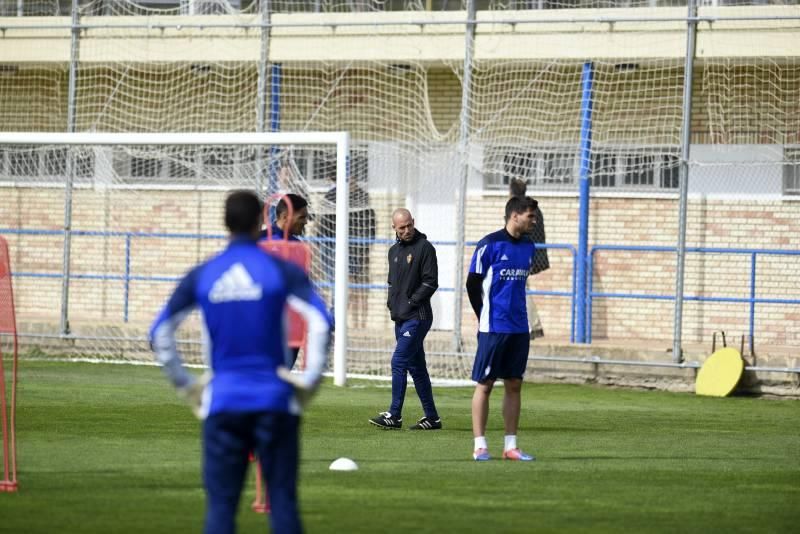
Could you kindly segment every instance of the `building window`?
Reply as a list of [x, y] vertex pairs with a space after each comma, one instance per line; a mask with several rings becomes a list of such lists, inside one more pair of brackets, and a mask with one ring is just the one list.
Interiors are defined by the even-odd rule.
[[189, 146], [169, 147], [154, 147], [118, 147], [114, 149], [113, 162], [115, 181], [131, 185], [223, 185], [233, 187], [253, 187], [257, 178], [257, 163], [256, 150], [251, 148], [223, 146], [206, 146], [198, 148]]
[[39, 173], [39, 153], [33, 148], [28, 148], [10, 151], [8, 155], [8, 174], [13, 177], [36, 177]]
[[[336, 178], [336, 148], [328, 149], [299, 149], [291, 152], [291, 158], [298, 174], [303, 177], [309, 185], [320, 187], [330, 187]], [[364, 184], [368, 182], [369, 174], [368, 153], [366, 148], [355, 147], [350, 150], [348, 163], [350, 178], [355, 180], [359, 183]]]
[[548, 148], [524, 150], [500, 147], [489, 149], [486, 156], [487, 180], [487, 187], [494, 189], [506, 189], [513, 178], [523, 179], [531, 186], [539, 188], [557, 188], [576, 183], [578, 172], [577, 151], [569, 149]]
[[664, 150], [654, 149], [619, 150], [606, 150], [600, 149], [592, 155], [591, 176], [593, 187], [613, 188], [628, 190], [669, 190], [678, 188], [679, 180], [679, 157]]
[[184, 147], [183, 149], [170, 155], [167, 163], [168, 167], [167, 172], [169, 176], [178, 181], [191, 181], [195, 179], [197, 175], [197, 152], [194, 148], [188, 147]]
[[60, 177], [66, 175], [67, 163], [67, 148], [61, 148], [59, 149], [50, 149], [45, 152], [44, 159], [43, 174], [46, 176], [55, 176]]
[[[14, 146], [0, 148], [0, 178], [31, 182], [54, 178], [63, 179], [67, 174], [67, 162], [68, 150], [64, 148], [52, 148], [37, 146]], [[76, 152], [73, 160], [76, 167], [75, 176], [79, 178], [86, 176], [85, 162], [88, 157], [86, 150]]]
[[783, 193], [786, 195], [800, 195], [800, 148], [786, 148], [784, 154], [783, 179]]
[[[594, 148], [591, 156], [590, 177], [592, 186], [596, 188], [623, 190], [672, 190], [678, 187], [679, 160], [676, 150], [660, 148], [614, 149]], [[580, 161], [577, 149], [549, 148], [526, 150], [500, 148], [488, 150], [486, 155], [487, 187], [491, 189], [506, 189], [513, 178], [524, 178], [529, 186], [539, 189], [563, 190], [576, 187], [580, 171]]]

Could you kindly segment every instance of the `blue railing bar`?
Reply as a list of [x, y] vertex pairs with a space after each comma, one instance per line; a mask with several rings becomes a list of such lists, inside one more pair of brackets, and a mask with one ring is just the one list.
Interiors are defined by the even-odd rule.
[[[755, 298], [753, 302], [757, 304], [800, 304], [800, 299], [787, 299], [767, 298], [761, 297], [759, 298]], [[742, 302], [750, 302], [750, 299], [743, 299]]]
[[59, 273], [57, 274], [46, 273], [22, 272], [16, 272], [12, 271], [12, 277], [20, 277], [43, 278], [56, 278], [61, 279], [63, 275]]
[[526, 290], [526, 295], [548, 296], [552, 296], [571, 297], [573, 293], [565, 291], [555, 291], [533, 290]]
[[570, 342], [575, 343], [575, 329], [576, 307], [576, 291], [577, 283], [576, 279], [577, 269], [577, 256], [573, 253], [572, 272], [572, 290], [571, 305], [570, 328]]
[[[684, 297], [684, 300], [728, 302], [750, 302], [749, 318], [750, 348], [752, 353], [754, 342], [755, 320], [755, 305], [759, 303], [782, 304], [795, 304], [796, 300], [774, 299], [756, 299], [756, 288], [755, 284], [756, 272], [756, 254], [791, 256], [800, 256], [800, 250], [764, 249], [745, 249], [710, 247], [688, 247], [685, 251], [697, 253], [736, 254], [751, 254], [750, 289], [750, 299], [742, 299], [719, 297]], [[674, 296], [601, 293], [594, 293], [593, 286], [594, 255], [596, 251], [604, 250], [615, 251], [664, 252], [677, 252], [677, 247], [633, 245], [596, 245], [590, 249], [587, 268], [588, 272], [587, 313], [589, 319], [587, 323], [587, 341], [591, 343], [591, 322], [593, 297], [634, 298], [660, 300], [675, 300]]]
[[756, 261], [757, 253], [753, 252], [751, 258], [751, 265], [750, 296], [751, 300], [750, 305], [749, 330], [749, 345], [750, 353], [754, 354], [754, 340], [755, 318], [756, 290]]
[[[770, 249], [727, 248], [709, 247], [687, 247], [686, 252], [709, 253], [732, 254], [749, 254], [753, 253], [762, 254], [800, 256], [800, 250]], [[592, 247], [592, 252], [599, 250], [657, 252], [677, 252], [677, 247], [636, 245], [596, 245]]]
[[180, 276], [175, 276], [171, 277], [167, 276], [140, 276], [131, 276], [131, 281], [139, 281], [172, 282], [177, 282], [179, 281], [184, 277]]
[[124, 275], [106, 275], [87, 273], [82, 274], [71, 274], [69, 279], [88, 280], [111, 280], [120, 281], [124, 280]]
[[[780, 299], [762, 298], [730, 297], [692, 296], [684, 296], [684, 300], [690, 301], [713, 302], [743, 303], [774, 304], [800, 304], [800, 299]], [[624, 293], [592, 293], [592, 297], [617, 298], [643, 299], [660, 300], [675, 300], [674, 295], [658, 295], [646, 294]]]
[[[590, 296], [593, 298], [597, 297], [610, 298], [624, 298], [644, 300], [648, 299], [657, 300], [673, 300], [675, 299], [674, 295], [660, 295], [648, 294], [626, 293], [596, 293], [592, 292]], [[688, 296], [683, 298], [688, 299]]]
[[[137, 232], [124, 231], [99, 231], [77, 230], [72, 232], [73, 235], [103, 237], [124, 237], [153, 238], [175, 238], [198, 239], [227, 239], [228, 235], [218, 234], [180, 233]], [[0, 228], [0, 234], [50, 235], [63, 235], [63, 230], [37, 230]]]
[[[124, 275], [110, 275], [88, 274], [72, 274], [69, 279], [82, 279], [105, 280], [123, 280], [125, 279]], [[44, 278], [60, 279], [64, 276], [60, 273], [44, 273], [22, 272], [11, 272], [13, 277]]]
[[[527, 295], [553, 296], [566, 297], [572, 296], [572, 293], [567, 291], [554, 291], [532, 290], [526, 290]], [[389, 286], [385, 284], [348, 284], [348, 288], [355, 289], [384, 290], [388, 289]], [[333, 287], [334, 283], [331, 281], [323, 281], [314, 283], [319, 287]], [[439, 287], [436, 292], [454, 292], [456, 288], [448, 287]], [[466, 289], [462, 288], [462, 292], [466, 291]]]
[[218, 234], [181, 233], [136, 232], [108, 232], [86, 231], [73, 232], [78, 235], [93, 236], [108, 236], [119, 237], [128, 236], [138, 238], [163, 238], [202, 239], [228, 239], [228, 235]]
[[586, 342], [591, 344], [592, 340], [592, 331], [593, 303], [594, 291], [593, 287], [594, 255], [595, 249], [593, 246], [589, 252], [586, 269], [587, 271], [587, 282], [586, 309], [587, 317], [589, 318], [585, 326], [586, 332]]
[[[227, 239], [228, 235], [220, 234], [178, 233], [103, 231], [75, 230], [72, 235], [107, 237], [163, 238], [206, 239]], [[0, 228], [0, 234], [53, 235], [63, 235], [63, 230], [41, 230], [19, 229]], [[396, 244], [396, 239], [350, 238], [349, 242], [355, 244]], [[548, 249], [563, 249], [575, 252], [577, 248], [570, 244], [551, 244], [537, 243], [536, 247]], [[335, 242], [336, 237], [301, 236], [300, 240], [312, 243]], [[431, 243], [435, 245], [452, 246], [456, 245], [455, 241], [432, 240]], [[478, 242], [466, 242], [466, 246], [475, 246]]]
[[38, 230], [18, 229], [14, 229], [0, 228], [0, 233], [9, 234], [32, 235], [63, 235], [65, 231], [61, 230]]
[[[129, 285], [130, 281], [149, 281], [172, 282], [180, 281], [182, 277], [144, 276], [130, 274], [130, 263], [129, 250], [126, 250], [126, 271], [123, 275], [77, 274], [70, 275], [72, 279], [121, 280], [125, 282], [124, 290], [125, 300], [125, 323], [128, 318], [128, 305]], [[565, 291], [526, 290], [526, 294], [530, 295], [571, 297], [573, 293]], [[11, 276], [22, 277], [61, 278], [62, 274], [47, 273], [13, 272]], [[389, 289], [387, 284], [349, 284], [348, 288], [355, 289], [384, 290]], [[333, 287], [333, 281], [315, 282], [318, 287]], [[445, 292], [452, 292], [456, 290], [451, 287], [441, 287], [436, 291]]]
[[[115, 237], [164, 238], [205, 239], [228, 239], [225, 234], [179, 233], [100, 231], [75, 230], [72, 235], [88, 236]], [[800, 256], [800, 250], [723, 248], [711, 247], [687, 247], [687, 252], [734, 254], [760, 254]], [[591, 248], [591, 253], [599, 250], [622, 251], [664, 252], [676, 252], [676, 247], [663, 246], [629, 245], [596, 245]], [[0, 228], [0, 234], [43, 235], [63, 235], [63, 230], [40, 230]], [[365, 244], [394, 244], [396, 240], [383, 239], [351, 238], [349, 242]], [[548, 249], [566, 249], [576, 253], [576, 246], [569, 244], [537, 244], [537, 247]], [[309, 242], [334, 242], [336, 237], [303, 237], [302, 239]], [[455, 246], [455, 241], [436, 241], [430, 242], [436, 245]], [[467, 242], [467, 246], [475, 246], [478, 242]]]
[[125, 239], [125, 256], [124, 303], [123, 318], [125, 323], [127, 323], [129, 318], [129, 297], [131, 274], [131, 237], [129, 234]]

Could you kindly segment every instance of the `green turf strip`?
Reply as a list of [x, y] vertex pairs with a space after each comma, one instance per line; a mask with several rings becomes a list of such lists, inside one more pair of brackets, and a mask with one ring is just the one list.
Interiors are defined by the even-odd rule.
[[[471, 388], [435, 388], [435, 396], [446, 429], [433, 432], [383, 431], [366, 422], [389, 404], [390, 389], [361, 382], [358, 387], [338, 388], [326, 383], [305, 419], [302, 438], [301, 501], [305, 525], [308, 532], [708, 532], [791, 532], [800, 520], [800, 402], [745, 398], [702, 398], [691, 395], [559, 385], [525, 385], [519, 445], [539, 458], [535, 463], [473, 462], [470, 411]], [[21, 361], [18, 406], [19, 494], [0, 494], [0, 532], [163, 533], [201, 532], [204, 498], [200, 482], [199, 426], [156, 368], [113, 365], [67, 364]], [[491, 452], [498, 457], [502, 451], [501, 388], [492, 397], [488, 437]], [[238, 520], [242, 532], [264, 531], [265, 518], [248, 510], [254, 488], [251, 479]], [[338, 456], [352, 457], [361, 467], [357, 472], [330, 472], [327, 465]], [[404, 418], [406, 428], [422, 415], [413, 388], [409, 388]]]

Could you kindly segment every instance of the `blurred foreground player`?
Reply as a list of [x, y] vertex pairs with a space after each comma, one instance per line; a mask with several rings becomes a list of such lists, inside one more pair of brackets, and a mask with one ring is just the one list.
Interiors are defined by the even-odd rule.
[[[182, 280], [151, 328], [150, 336], [152, 347], [167, 376], [203, 422], [203, 478], [207, 493], [205, 533], [218, 534], [235, 532], [235, 518], [248, 464], [248, 452], [254, 450], [261, 462], [263, 476], [269, 488], [271, 530], [277, 533], [294, 533], [302, 531], [297, 502], [299, 419], [302, 407], [317, 388], [326, 359], [331, 320], [320, 297], [315, 293], [307, 276], [297, 267], [265, 253], [256, 244], [261, 224], [262, 205], [257, 196], [251, 191], [235, 191], [228, 196], [225, 206], [225, 223], [230, 233], [230, 244], [221, 253], [191, 270]], [[209, 382], [198, 380], [185, 369], [176, 348], [175, 331], [180, 323], [195, 306], [201, 309], [208, 345], [205, 351], [212, 374]], [[287, 348], [282, 323], [286, 303], [303, 315], [308, 324], [308, 352], [306, 372], [293, 376], [285, 366]]]

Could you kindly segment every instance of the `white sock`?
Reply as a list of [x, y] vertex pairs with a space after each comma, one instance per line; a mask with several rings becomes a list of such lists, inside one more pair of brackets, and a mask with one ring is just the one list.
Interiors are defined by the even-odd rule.
[[507, 451], [512, 449], [516, 449], [517, 447], [516, 435], [505, 435], [504, 451]]
[[474, 438], [474, 446], [475, 450], [483, 448], [484, 449], [488, 449], [488, 445], [485, 436], [482, 436]]

